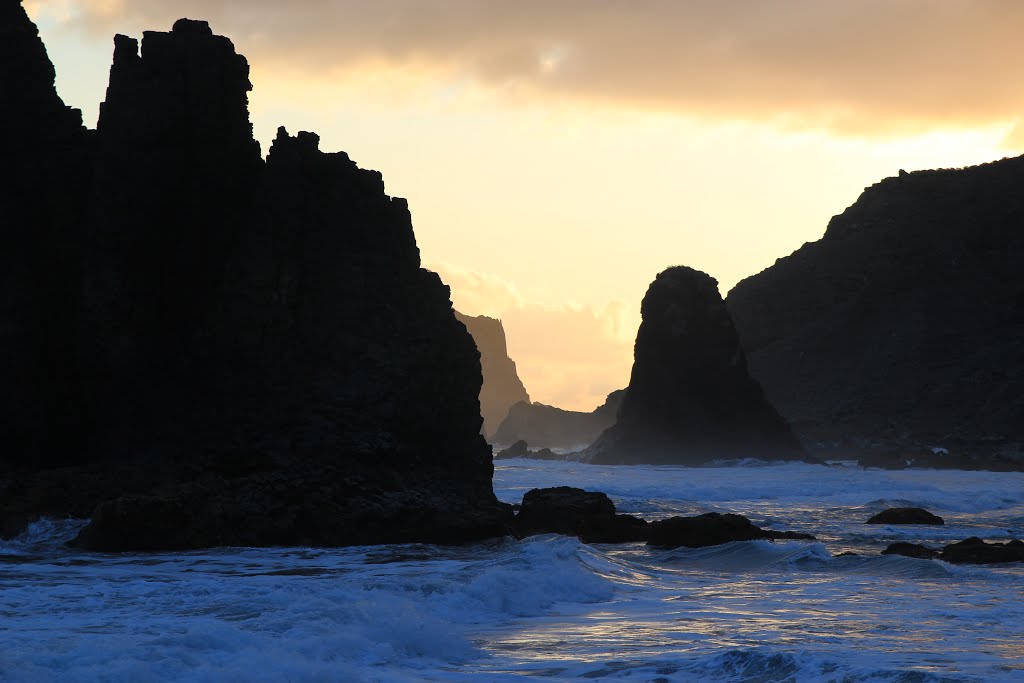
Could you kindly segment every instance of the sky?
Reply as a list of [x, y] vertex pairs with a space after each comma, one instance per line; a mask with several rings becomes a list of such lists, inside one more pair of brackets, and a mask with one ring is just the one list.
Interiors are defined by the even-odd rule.
[[140, 37], [144, 30], [169, 30], [176, 18], [208, 19], [215, 32], [229, 36], [252, 66], [250, 111], [265, 153], [278, 126], [319, 132], [324, 151], [344, 150], [363, 167], [382, 171], [389, 194], [408, 198], [423, 262], [449, 284], [456, 309], [503, 319], [511, 355], [533, 400], [569, 409], [590, 410], [628, 382], [641, 298], [658, 272], [672, 265], [691, 265], [717, 278], [721, 293], [823, 234], [829, 219], [854, 202], [865, 187], [902, 170], [959, 167], [1024, 153], [1024, 91], [1017, 76], [1024, 71], [1024, 2], [1009, 0], [311, 0], [26, 0], [58, 71], [57, 90], [93, 127], [106, 86], [115, 32]]

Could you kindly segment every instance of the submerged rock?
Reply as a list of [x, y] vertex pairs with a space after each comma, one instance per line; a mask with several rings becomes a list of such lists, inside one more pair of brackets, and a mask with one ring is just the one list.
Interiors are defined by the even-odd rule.
[[616, 513], [615, 506], [605, 493], [589, 492], [578, 488], [563, 486], [552, 488], [530, 490], [526, 493], [515, 521], [515, 530], [520, 537], [546, 533], [554, 533], [578, 537], [586, 543], [610, 543], [642, 541], [647, 539], [648, 523], [640, 518]]
[[[480, 433], [481, 364], [473, 340], [452, 312], [448, 289], [435, 274], [422, 269], [406, 201], [386, 195], [380, 173], [361, 169], [344, 153], [321, 153], [316, 134], [280, 131], [265, 162], [253, 137], [247, 109], [249, 67], [227, 38], [215, 35], [206, 22], [181, 20], [168, 32], [146, 32], [142, 41], [117, 36], [109, 87], [95, 135], [77, 134], [52, 90], [53, 74], [30, 21], [7, 5], [0, 12], [0, 34], [30, 48], [10, 53], [9, 71], [31, 82], [13, 89], [2, 109], [37, 117], [39, 135], [61, 140], [59, 145], [24, 146], [43, 169], [87, 160], [78, 202], [59, 198], [61, 174], [43, 174], [24, 196], [2, 195], [10, 221], [0, 219], [3, 235], [33, 234], [25, 264], [44, 263], [55, 284], [39, 288], [20, 270], [0, 281], [0, 304], [18, 324], [0, 329], [0, 408], [5, 434], [19, 435], [3, 455], [19, 477], [41, 482], [75, 481], [45, 468], [64, 462], [82, 479], [98, 482], [69, 497], [64, 513], [96, 509], [79, 542], [104, 550], [305, 543], [320, 545], [406, 541], [460, 541], [504, 534], [513, 516], [493, 495], [491, 453]], [[63, 512], [42, 484], [0, 506], [8, 518]], [[41, 424], [63, 438], [35, 439]], [[27, 359], [16, 371], [9, 366], [12, 358]]]
[[869, 524], [926, 525], [944, 525], [944, 519], [921, 508], [911, 507], [900, 507], [888, 509], [874, 515], [865, 522]]
[[734, 541], [743, 541], [767, 539], [815, 540], [814, 536], [798, 532], [766, 530], [756, 526], [747, 518], [739, 514], [713, 512], [691, 517], [675, 517], [650, 523], [648, 545], [667, 548], [682, 547], [698, 548], [722, 544]]
[[530, 406], [530, 398], [518, 374], [515, 362], [509, 357], [505, 332], [501, 321], [487, 316], [468, 316], [455, 311], [456, 318], [465, 325], [472, 337], [480, 354], [483, 378], [483, 382], [479, 398], [481, 412], [483, 419], [483, 432], [490, 440], [509, 414], [510, 407], [519, 403]]
[[806, 456], [786, 423], [764, 397], [759, 385], [748, 375], [745, 356], [714, 278], [687, 267], [673, 267], [659, 274], [642, 299], [642, 321], [635, 344], [635, 358], [631, 376], [615, 425], [606, 430], [584, 453], [584, 459], [597, 463], [664, 463], [697, 464], [725, 458], [802, 459]]

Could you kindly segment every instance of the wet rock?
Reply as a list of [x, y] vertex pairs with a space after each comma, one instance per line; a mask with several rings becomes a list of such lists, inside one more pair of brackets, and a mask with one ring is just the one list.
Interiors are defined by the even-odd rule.
[[888, 509], [874, 515], [867, 520], [866, 524], [887, 524], [936, 525], [944, 525], [944, 519], [921, 508], [911, 507], [900, 507]]
[[770, 539], [815, 540], [812, 535], [797, 532], [764, 530], [756, 526], [747, 518], [739, 514], [713, 512], [691, 517], [675, 517], [650, 523], [648, 545], [667, 548], [682, 547], [696, 548], [717, 545], [735, 541]]
[[978, 537], [972, 537], [963, 541], [945, 546], [939, 554], [939, 559], [956, 564], [991, 564], [1017, 562], [1024, 562], [1024, 543], [1020, 540], [1013, 540], [1006, 543], [987, 543]]
[[522, 537], [545, 533], [554, 533], [578, 537], [587, 543], [614, 543], [646, 540], [649, 526], [645, 520], [628, 515], [616, 514], [615, 506], [605, 493], [590, 492], [577, 488], [564, 486], [544, 489], [534, 489], [526, 493], [515, 521], [516, 533]]
[[170, 551], [215, 546], [338, 546], [417, 542], [455, 544], [508, 534], [512, 516], [510, 505], [483, 505], [484, 501], [456, 500], [441, 486], [435, 494], [423, 487], [391, 486], [383, 482], [349, 476], [340, 468], [296, 466], [234, 479], [208, 475], [176, 487], [164, 487], [153, 493], [124, 496], [98, 504], [89, 524], [73, 543], [78, 546], [101, 551]]
[[939, 550], [931, 548], [920, 544], [905, 542], [898, 542], [889, 545], [886, 549], [882, 551], [881, 555], [898, 555], [920, 559], [932, 559], [939, 556]]
[[764, 397], [759, 385], [749, 377], [744, 353], [714, 278], [687, 267], [672, 267], [658, 275], [642, 301], [642, 322], [637, 336], [632, 374], [615, 425], [606, 430], [584, 453], [584, 459], [598, 464], [664, 463], [697, 464], [722, 458], [802, 459], [806, 457], [787, 424]]

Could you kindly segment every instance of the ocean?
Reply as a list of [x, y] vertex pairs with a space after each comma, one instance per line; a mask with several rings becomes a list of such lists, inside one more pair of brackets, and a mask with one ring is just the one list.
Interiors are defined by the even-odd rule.
[[[901, 540], [939, 545], [977, 535], [991, 541], [1024, 537], [1024, 473], [864, 470], [850, 465], [767, 464], [754, 461], [700, 468], [593, 465], [513, 459], [496, 463], [495, 489], [500, 499], [516, 503], [529, 488], [566, 485], [607, 492], [621, 511], [653, 519], [712, 511], [742, 513], [762, 527], [812, 532], [819, 541], [743, 542], [702, 549], [657, 550], [638, 544], [592, 546], [559, 536], [496, 540], [463, 548], [420, 545], [346, 548], [221, 549], [183, 553], [94, 555], [64, 547], [83, 521], [41, 521], [13, 542], [0, 543], [0, 681], [410, 682], [415, 681], [710, 681], [726, 683], [1024, 681], [1024, 565], [964, 566], [878, 554], [890, 542]], [[921, 506], [947, 519], [944, 527], [865, 526], [869, 515], [891, 506]]]

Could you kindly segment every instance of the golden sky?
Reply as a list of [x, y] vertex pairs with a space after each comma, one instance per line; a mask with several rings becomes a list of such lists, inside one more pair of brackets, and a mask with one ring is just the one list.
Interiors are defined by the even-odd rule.
[[68, 104], [82, 108], [91, 126], [103, 94], [115, 31], [139, 37], [143, 30], [168, 30], [177, 17], [208, 19], [216, 32], [229, 36], [253, 66], [251, 106], [255, 131], [266, 147], [278, 125], [321, 133], [323, 150], [346, 150], [361, 166], [382, 171], [390, 194], [409, 198], [424, 264], [442, 274], [460, 311], [503, 318], [512, 355], [532, 399], [570, 409], [591, 409], [627, 383], [641, 297], [652, 278], [668, 265], [685, 264], [717, 277], [723, 292], [823, 233], [829, 218], [853, 202], [864, 187], [904, 169], [963, 166], [1016, 154], [1024, 147], [1024, 91], [1018, 75], [1024, 72], [1024, 2], [1011, 0], [337, 0], [36, 0], [25, 4], [39, 24], [58, 72], [58, 88]]

